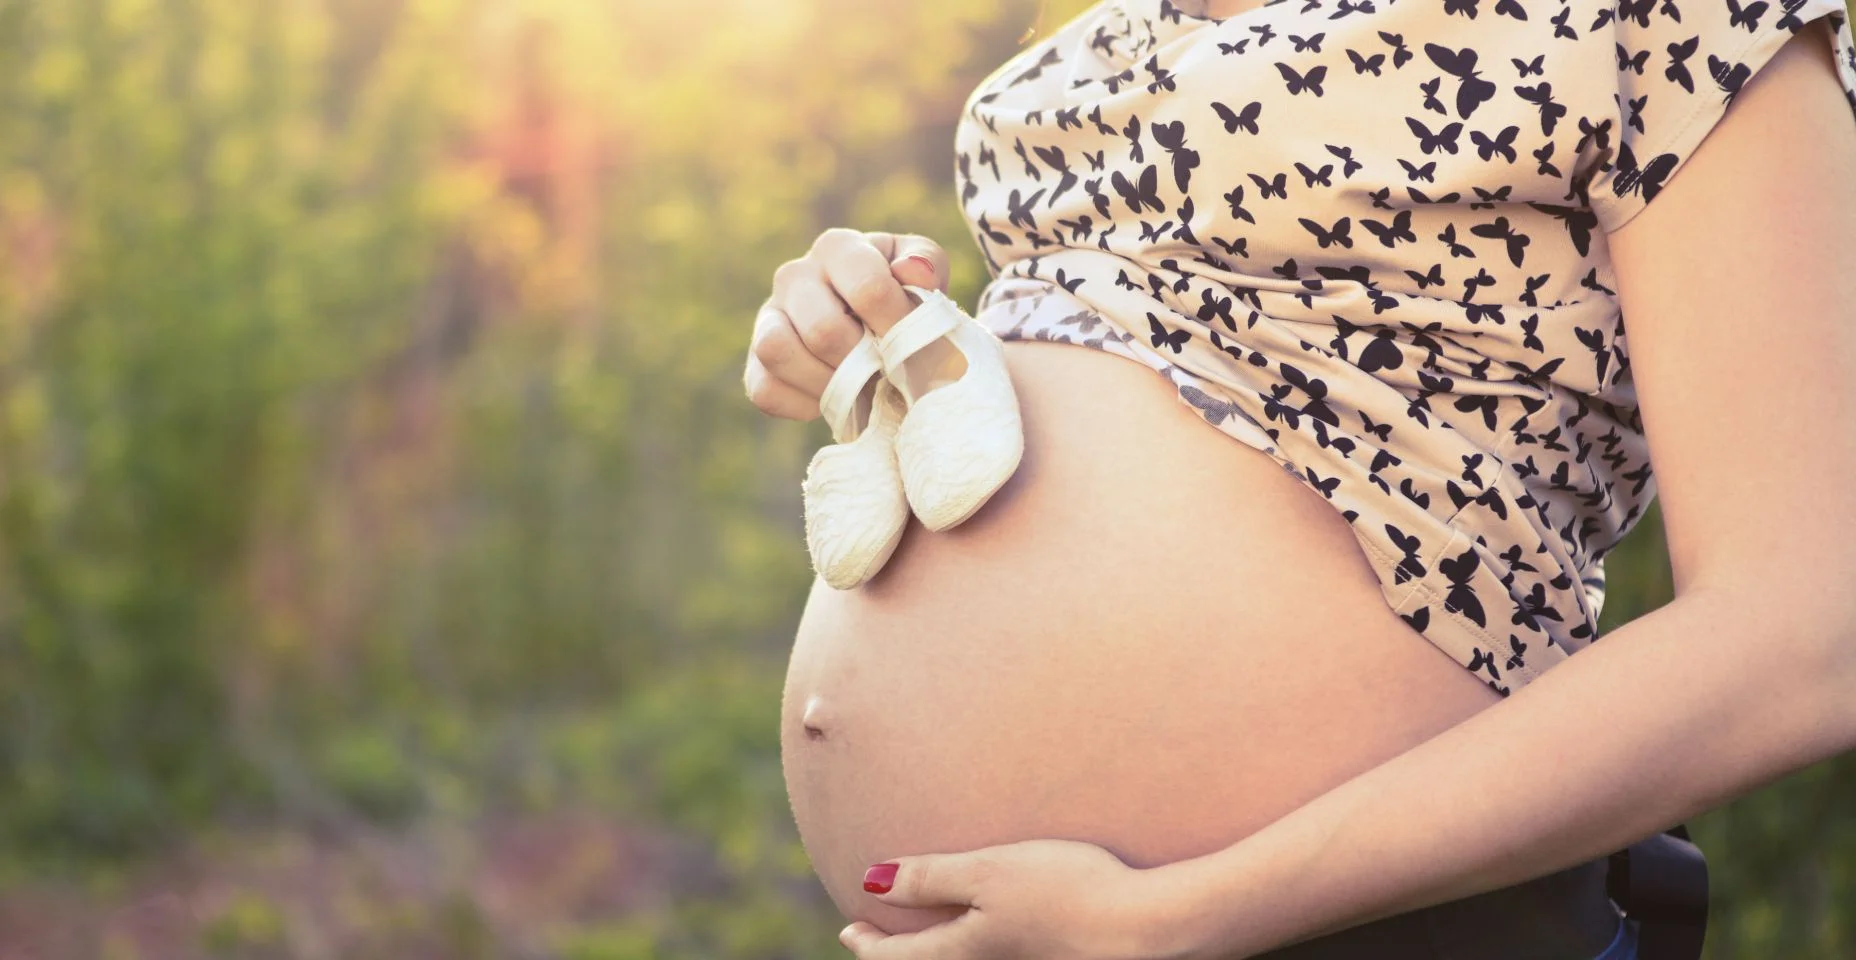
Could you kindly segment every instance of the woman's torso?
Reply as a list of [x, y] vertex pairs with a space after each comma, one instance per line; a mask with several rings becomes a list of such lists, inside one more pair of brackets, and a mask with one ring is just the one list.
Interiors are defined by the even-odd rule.
[[1499, 699], [1499, 695], [1430, 645], [1388, 608], [1345, 520], [1265, 455], [1206, 429], [1150, 370], [1094, 350], [1022, 342], [1005, 346], [1024, 415], [1026, 452], [1017, 474], [978, 515], [951, 531], [932, 534], [914, 522], [883, 571], [861, 589], [841, 592], [815, 581], [792, 651], [781, 720], [783, 755], [793, 813], [813, 866], [840, 910], [894, 932], [919, 928], [958, 912], [889, 909], [860, 892], [864, 867], [890, 856], [965, 849], [1040, 836], [1100, 843], [1134, 865], [1156, 865], [1221, 849], [1353, 775], [1394, 756]]

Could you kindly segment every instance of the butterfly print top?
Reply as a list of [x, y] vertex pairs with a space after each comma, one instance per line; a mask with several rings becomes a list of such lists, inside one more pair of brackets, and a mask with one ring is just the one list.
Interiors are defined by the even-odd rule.
[[957, 199], [991, 272], [975, 316], [999, 337], [1076, 343], [1147, 363], [1209, 424], [1270, 456], [1344, 515], [1380, 579], [1385, 599], [1412, 627], [1504, 696], [1594, 640], [1605, 589], [1604, 559], [1656, 495], [1605, 236], [1654, 199], [1756, 71], [1808, 20], [1830, 18], [1843, 90], [1856, 113], [1856, 53], [1842, 0], [1277, 0], [1221, 20], [1193, 14], [1187, 0], [1102, 0], [999, 66], [968, 98], [956, 134]]

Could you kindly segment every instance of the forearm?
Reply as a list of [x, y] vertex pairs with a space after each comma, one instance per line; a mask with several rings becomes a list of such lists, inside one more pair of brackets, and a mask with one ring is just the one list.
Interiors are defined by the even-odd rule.
[[1352, 925], [1525, 881], [1614, 851], [1790, 772], [1856, 746], [1854, 638], [1805, 616], [1790, 598], [1697, 590], [1620, 628], [1473, 718], [1335, 788], [1227, 849], [1146, 871], [1144, 899], [1154, 914], [1154, 956], [1215, 960], [1243, 957]]

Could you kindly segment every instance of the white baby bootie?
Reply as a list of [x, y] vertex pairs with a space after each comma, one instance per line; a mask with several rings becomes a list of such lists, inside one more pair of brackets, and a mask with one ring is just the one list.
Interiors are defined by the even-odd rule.
[[881, 360], [875, 336], [866, 329], [862, 339], [831, 376], [820, 398], [820, 410], [838, 443], [820, 448], [809, 463], [802, 485], [806, 540], [815, 571], [833, 588], [844, 590], [864, 584], [882, 568], [901, 541], [909, 517], [894, 445], [906, 407], [894, 387], [881, 374]]
[[962, 523], [980, 509], [1014, 473], [1022, 457], [1024, 446], [1021, 415], [1000, 339], [940, 291], [914, 286], [905, 286], [921, 303], [877, 341], [884, 375], [908, 407], [896, 436], [895, 451], [908, 506], [929, 530], [942, 531]]

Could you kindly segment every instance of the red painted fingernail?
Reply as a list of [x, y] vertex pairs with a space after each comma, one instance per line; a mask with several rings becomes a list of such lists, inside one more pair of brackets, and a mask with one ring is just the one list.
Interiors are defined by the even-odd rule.
[[877, 894], [887, 893], [891, 890], [899, 865], [892, 863], [882, 863], [869, 867], [864, 876], [863, 886], [865, 891]]
[[936, 271], [933, 262], [923, 255], [910, 255], [907, 259], [921, 264], [931, 277], [934, 276]]

